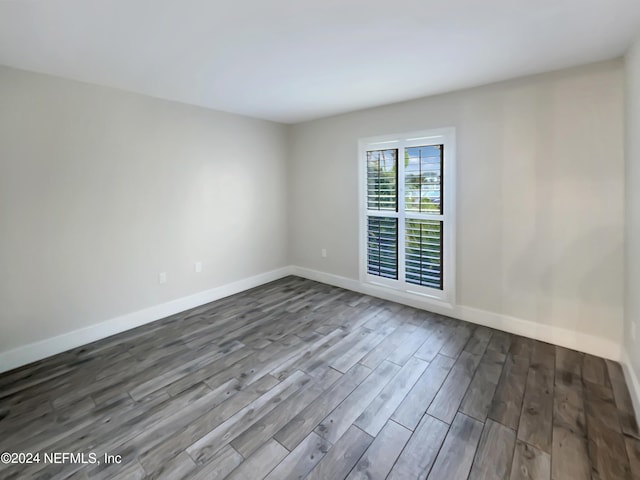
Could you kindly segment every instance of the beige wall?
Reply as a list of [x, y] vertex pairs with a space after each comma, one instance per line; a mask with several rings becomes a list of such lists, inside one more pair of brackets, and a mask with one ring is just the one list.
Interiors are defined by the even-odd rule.
[[[289, 161], [289, 220], [290, 260], [294, 265], [358, 280], [358, 254], [357, 142], [358, 138], [450, 126], [457, 128], [457, 304], [599, 337], [620, 344], [623, 326], [624, 157], [623, 152], [624, 71], [622, 61], [615, 61], [342, 115], [297, 125], [292, 128]], [[320, 249], [327, 248], [329, 257], [321, 259]]]
[[[282, 125], [198, 108], [76, 82], [0, 67], [0, 352], [100, 322], [286, 265], [286, 128]], [[168, 272], [168, 284], [159, 285], [158, 272]], [[194, 261], [203, 261], [203, 273], [194, 274]]]
[[[614, 61], [343, 115], [289, 127], [79, 83], [0, 67], [0, 272], [0, 352], [108, 320], [115, 317], [291, 264], [352, 279], [358, 279], [357, 142], [359, 138], [448, 126], [457, 127], [457, 304], [590, 335], [620, 344], [623, 333], [624, 240], [623, 63]], [[628, 162], [630, 244], [640, 230], [640, 213], [635, 220], [633, 190], [640, 188], [640, 162]], [[638, 318], [634, 296], [636, 252], [630, 247], [628, 319]], [[631, 88], [630, 128], [637, 130], [638, 88]], [[638, 53], [630, 59], [629, 77], [638, 85]], [[202, 274], [193, 273], [193, 261], [204, 262]], [[168, 272], [168, 284], [158, 285], [160, 271]], [[320, 249], [328, 249], [328, 259], [321, 258]], [[630, 154], [637, 149], [630, 134]]]
[[[626, 220], [627, 224], [626, 253], [626, 264], [625, 329], [625, 349], [628, 355], [631, 365], [635, 372], [636, 379], [640, 379], [640, 38], [629, 51], [626, 58], [627, 64], [627, 83], [626, 152], [627, 159], [626, 166]], [[635, 324], [636, 338], [632, 338], [631, 331], [632, 324]], [[640, 395], [640, 391], [636, 391], [636, 395]], [[636, 401], [640, 402], [640, 398], [636, 397]]]

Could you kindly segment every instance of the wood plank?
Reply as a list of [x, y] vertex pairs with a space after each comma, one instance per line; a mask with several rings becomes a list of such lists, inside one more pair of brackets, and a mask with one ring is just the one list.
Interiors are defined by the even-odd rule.
[[461, 404], [460, 411], [466, 415], [476, 419], [482, 422], [485, 422], [502, 372], [506, 356], [493, 350], [487, 350], [484, 355]]
[[456, 359], [460, 354], [476, 327], [465, 322], [459, 322], [455, 328], [452, 335], [446, 340], [439, 353]]
[[1, 409], [0, 412], [0, 426], [17, 418], [44, 418], [49, 413], [53, 414], [54, 410], [47, 394], [42, 396], [42, 392], [36, 391], [31, 398], [26, 398], [19, 402], [13, 402], [11, 397], [0, 400]]
[[0, 439], [0, 447], [5, 451], [12, 451], [19, 445], [37, 437], [45, 436], [62, 427], [73, 429], [77, 426], [76, 418], [93, 414], [97, 409], [95, 404], [90, 397], [80, 399], [76, 402], [54, 410], [47, 401], [47, 408], [35, 405], [32, 413], [26, 412], [22, 414], [12, 415], [13, 411], [7, 410], [8, 414], [0, 422], [0, 428], [4, 434]]
[[592, 467], [592, 478], [599, 479], [617, 479], [628, 478], [631, 474], [629, 458], [626, 454], [626, 448], [624, 438], [619, 424], [618, 413], [612, 390], [606, 386], [585, 380], [584, 384], [585, 398], [585, 410], [587, 422], [588, 444], [588, 449]]
[[533, 347], [533, 340], [519, 336], [515, 335], [512, 337], [511, 346], [509, 352], [512, 356], [517, 357], [519, 356], [524, 357], [530, 360]]
[[329, 366], [333, 359], [347, 352], [362, 339], [367, 337], [372, 332], [364, 327], [360, 327], [352, 331], [339, 341], [328, 348], [323, 350], [320, 354], [314, 356], [306, 361], [299, 364], [297, 368], [311, 374], [320, 367], [325, 366]]
[[400, 480], [413, 479], [422, 480], [426, 479], [431, 469], [442, 444], [449, 429], [449, 425], [427, 414], [422, 419], [392, 469], [387, 479], [390, 480]]
[[640, 478], [640, 440], [632, 438], [626, 437], [625, 442], [627, 452], [630, 464], [630, 469], [632, 478]]
[[469, 474], [478, 444], [483, 428], [482, 423], [463, 414], [458, 413], [455, 418], [447, 435], [433, 467], [429, 475], [429, 479], [445, 479], [467, 478]]
[[473, 331], [472, 336], [464, 347], [464, 350], [474, 354], [482, 356], [487, 348], [493, 334], [493, 330], [489, 328], [482, 326], [477, 326]]
[[362, 455], [373, 441], [373, 438], [354, 426], [350, 426], [339, 440], [331, 447], [326, 455], [315, 467], [306, 478], [308, 480], [317, 480], [338, 479], [345, 478]]
[[470, 475], [468, 480], [505, 480], [509, 479], [516, 439], [516, 432], [488, 418], [484, 427], [480, 440], [476, 456], [474, 460]]
[[386, 479], [397, 458], [400, 454], [412, 433], [411, 431], [393, 421], [389, 421], [385, 425], [353, 469], [347, 478], [350, 480], [382, 480]]
[[361, 365], [356, 365], [339, 380], [334, 386], [327, 390], [307, 407], [298, 414], [286, 425], [274, 435], [275, 439], [291, 451], [332, 411], [349, 395], [357, 388], [366, 377], [370, 374], [371, 370]]
[[[617, 422], [617, 410], [611, 405], [612, 399], [612, 392], [606, 387], [586, 382], [587, 399], [586, 403], [587, 411], [588, 449], [592, 467], [592, 478], [601, 480], [608, 479], [626, 479], [631, 477], [631, 469], [625, 443], [624, 437]], [[611, 399], [607, 398], [610, 393]]]
[[447, 378], [436, 396], [427, 411], [428, 414], [450, 424], [453, 420], [469, 385], [472, 379], [481, 357], [465, 351], [463, 351], [452, 368]]
[[[54, 409], [73, 402], [78, 399], [90, 394], [97, 404], [105, 403], [127, 392], [132, 388], [148, 380], [167, 373], [167, 371], [172, 370], [185, 363], [197, 362], [202, 352], [194, 351], [183, 351], [176, 355], [172, 356], [172, 362], [166, 364], [162, 362], [156, 363], [149, 366], [145, 365], [143, 369], [139, 370], [130, 367], [125, 370], [121, 370], [119, 374], [98, 381], [86, 382], [81, 385], [62, 385], [56, 390], [49, 392], [50, 397], [52, 397]], [[219, 352], [207, 352], [214, 357]]]
[[211, 364], [206, 365], [202, 368], [181, 377], [175, 380], [165, 388], [168, 394], [172, 396], [177, 395], [191, 386], [207, 379], [216, 373], [224, 371], [241, 360], [245, 359], [253, 354], [253, 350], [245, 348], [234, 351]]
[[441, 355], [436, 355], [435, 359], [432, 361], [411, 390], [405, 397], [391, 417], [392, 420], [412, 430], [416, 428], [450, 371], [456, 360], [449, 357]]
[[512, 465], [510, 479], [513, 480], [520, 479], [535, 480], [549, 480], [551, 477], [551, 459], [550, 455], [517, 439]]
[[627, 479], [631, 478], [631, 468], [626, 450], [624, 436], [620, 433], [598, 426], [592, 428], [589, 424], [588, 450], [592, 465], [592, 478], [602, 480], [607, 479], [618, 480]]
[[546, 453], [551, 453], [552, 427], [553, 414], [554, 376], [553, 370], [548, 368], [542, 363], [532, 363], [529, 369], [518, 430], [518, 439], [531, 445]]
[[243, 462], [244, 458], [229, 445], [222, 448], [210, 462], [200, 467], [200, 468], [196, 473], [192, 474], [191, 480], [215, 480], [225, 478]]
[[240, 390], [218, 405], [213, 404], [197, 418], [184, 424], [184, 420], [177, 425], [167, 428], [166, 433], [153, 440], [158, 432], [151, 430], [145, 433], [146, 438], [142, 439], [144, 443], [139, 443], [141, 435], [135, 438], [135, 443], [139, 461], [147, 471], [152, 472], [168, 458], [172, 457], [220, 425], [274, 388], [279, 385], [276, 379], [266, 376], [260, 380], [248, 386], [240, 387]]
[[388, 420], [409, 392], [428, 366], [428, 362], [415, 358], [411, 358], [400, 370], [378, 395], [360, 415], [356, 420], [354, 424], [370, 435], [375, 436], [380, 432]]
[[321, 394], [330, 385], [334, 383], [341, 376], [337, 371], [329, 369], [330, 374], [323, 379], [324, 383], [311, 382], [304, 386], [297, 392], [287, 399], [282, 402], [274, 409], [247, 429], [230, 443], [245, 459], [283, 427], [295, 416], [306, 407]]
[[510, 349], [512, 339], [512, 335], [506, 332], [501, 331], [497, 330], [493, 330], [493, 334], [487, 348], [489, 350], [504, 354], [506, 355]]
[[[89, 478], [85, 472], [84, 470], [80, 470], [68, 476], [67, 476], [65, 480], [89, 480]], [[144, 471], [142, 472], [143, 476], [142, 477], [138, 477], [134, 474], [131, 478], [144, 478]]]
[[636, 419], [633, 405], [625, 380], [621, 365], [618, 363], [610, 360], [606, 360], [607, 369], [613, 390], [615, 402], [618, 410], [619, 418], [621, 427], [624, 434], [640, 440], [640, 433]]
[[385, 386], [400, 370], [399, 366], [387, 361], [385, 361], [375, 370], [336, 408], [318, 425], [314, 431], [319, 435], [334, 444], [348, 430], [351, 425], [360, 415], [365, 408], [378, 396]]
[[291, 356], [287, 361], [280, 364], [269, 373], [280, 380], [282, 380], [298, 369], [298, 365], [303, 362], [308, 360], [323, 349], [329, 348], [347, 336], [348, 333], [338, 327], [326, 335], [321, 336], [313, 341], [295, 355]]
[[556, 362], [555, 357], [556, 347], [548, 343], [539, 341], [532, 341], [532, 350], [530, 360], [530, 365], [539, 365], [549, 370], [554, 371]]
[[[291, 335], [272, 345], [280, 345], [282, 348], [275, 354], [270, 356], [264, 361], [254, 363], [251, 367], [239, 374], [238, 377], [245, 383], [251, 383], [265, 375], [269, 374], [270, 371], [289, 359], [292, 356], [304, 349], [306, 345], [304, 341], [300, 341], [299, 337], [295, 335]], [[261, 350], [257, 350], [255, 355], [259, 356], [261, 352], [268, 351], [271, 346]], [[215, 385], [211, 379], [205, 380], [210, 386]], [[221, 378], [228, 377], [228, 373]]]
[[211, 459], [217, 451], [233, 440], [247, 428], [275, 408], [276, 406], [310, 382], [311, 378], [302, 373], [292, 375], [255, 400], [192, 444], [185, 451], [199, 464], [205, 463]]
[[582, 376], [584, 380], [592, 383], [610, 388], [611, 386], [607, 369], [604, 359], [587, 354], [583, 354], [582, 372]]
[[579, 378], [582, 378], [582, 370], [583, 354], [579, 352], [561, 347], [557, 346], [555, 347], [556, 353], [556, 370], [564, 373], [568, 373]]
[[585, 400], [585, 411], [588, 427], [593, 431], [596, 427], [610, 429], [616, 432], [622, 432], [619, 421], [618, 412], [613, 395], [613, 391], [609, 388], [599, 384], [595, 384], [585, 380], [584, 382]]
[[[567, 376], [557, 376], [561, 372], [556, 372], [556, 383], [554, 389], [554, 425], [564, 428], [579, 436], [586, 437], [586, 421], [584, 409], [584, 395], [582, 383], [579, 379], [571, 375]], [[568, 378], [570, 383], [565, 383]]]
[[[277, 381], [265, 379], [256, 383], [253, 388], [244, 390], [235, 388], [237, 383], [231, 382], [199, 398], [184, 398], [184, 403], [174, 406], [182, 408], [170, 410], [166, 409], [159, 412], [158, 421], [151, 423], [144, 421], [137, 425], [132, 423], [126, 428], [111, 430], [95, 436], [95, 444], [100, 446], [108, 452], [119, 445], [126, 439], [127, 447], [122, 453], [125, 462], [131, 460], [136, 456], [147, 472], [152, 475], [161, 470], [165, 464], [181, 452], [188, 443], [180, 444], [181, 434], [190, 428], [196, 422], [201, 425], [200, 421], [205, 416], [223, 409], [232, 404], [241, 406], [259, 395], [262, 390], [270, 389]], [[103, 475], [106, 479], [111, 472], [118, 471], [120, 464], [103, 464], [89, 471], [93, 476]], [[73, 445], [64, 448], [80, 448]], [[228, 401], [234, 396], [235, 403]], [[182, 398], [183, 394], [173, 398]], [[170, 450], [165, 446], [171, 446]], [[186, 391], [191, 392], [193, 388]]]
[[552, 458], [551, 467], [552, 465], [551, 478], [554, 480], [561, 480], [565, 479], [578, 480], [589, 480], [591, 477], [591, 468], [586, 439], [560, 426], [554, 426], [553, 431]]
[[331, 446], [330, 443], [312, 431], [303, 441], [299, 443], [295, 449], [265, 478], [268, 480], [275, 480], [301, 478], [305, 478], [325, 456]]
[[415, 353], [414, 356], [423, 360], [430, 362], [436, 357], [445, 343], [454, 333], [455, 329], [451, 327], [448, 323], [441, 323], [436, 327], [436, 330], [423, 344]]
[[166, 462], [151, 475], [145, 477], [149, 480], [171, 480], [190, 479], [197, 466], [190, 456], [185, 452], [182, 452]]
[[269, 315], [257, 308], [251, 308], [232, 315], [225, 318], [223, 323], [216, 328], [194, 333], [189, 337], [183, 339], [189, 349], [196, 350], [207, 346], [215, 342], [228, 342], [242, 337], [258, 329], [261, 325], [268, 324], [273, 320], [274, 315]]
[[433, 332], [424, 328], [417, 328], [401, 341], [399, 348], [394, 349], [386, 359], [398, 365], [404, 366], [414, 354], [422, 345]]
[[385, 360], [397, 350], [397, 349], [402, 348], [403, 341], [417, 329], [416, 325], [406, 323], [401, 325], [392, 333], [373, 349], [360, 359], [359, 363], [360, 363], [374, 370], [383, 360]]
[[397, 327], [394, 325], [388, 325], [376, 331], [372, 331], [366, 336], [360, 339], [360, 341], [355, 344], [340, 356], [329, 362], [329, 366], [343, 373], [347, 371], [355, 365], [361, 359], [394, 331]]
[[142, 467], [137, 463], [133, 463], [128, 466], [120, 471], [116, 474], [110, 477], [111, 480], [141, 480], [146, 477], [146, 473]]
[[515, 356], [510, 352], [507, 356], [503, 370], [490, 408], [488, 417], [514, 430], [517, 430], [520, 418], [521, 409], [527, 375], [529, 367], [529, 358], [525, 356]]
[[273, 439], [266, 443], [259, 449], [237, 467], [227, 478], [227, 480], [261, 480], [283, 460], [289, 454], [289, 451]]
[[364, 326], [371, 320], [378, 316], [384, 316], [388, 318], [389, 311], [381, 306], [385, 303], [381, 301], [379, 302], [372, 302], [359, 308], [352, 309], [349, 314], [338, 319], [338, 323], [334, 323], [335, 327], [339, 325], [343, 328], [353, 331], [361, 329], [370, 330], [369, 328]]
[[[97, 407], [94, 424], [82, 425], [81, 429], [69, 429], [59, 435], [50, 436], [38, 444], [31, 443], [34, 451], [60, 451], [65, 452], [90, 451], [99, 448], [106, 452], [110, 452], [126, 442], [131, 450], [130, 442], [144, 431], [163, 427], [167, 421], [172, 421], [182, 414], [188, 422], [192, 409], [201, 408], [203, 404], [216, 401], [219, 392], [213, 392], [203, 385], [196, 385], [178, 397], [170, 398], [163, 392], [157, 392], [143, 402], [129, 403], [125, 400]], [[103, 470], [118, 472], [123, 465], [104, 463], [96, 467], [89, 466], [90, 475], [96, 477]], [[66, 464], [65, 468], [67, 475], [81, 468], [78, 464]], [[35, 465], [28, 465], [29, 469], [38, 470], [45, 467], [45, 463]], [[133, 458], [122, 456], [127, 461], [133, 461]], [[122, 405], [128, 406], [120, 411]]]

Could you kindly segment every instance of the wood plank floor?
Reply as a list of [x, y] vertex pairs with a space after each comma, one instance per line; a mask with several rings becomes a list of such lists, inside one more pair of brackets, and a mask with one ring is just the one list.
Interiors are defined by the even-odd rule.
[[[640, 479], [640, 435], [620, 365], [610, 361], [295, 277], [289, 277], [0, 375], [0, 452], [41, 452], [39, 464], [0, 464], [0, 479], [136, 479], [140, 478], [195, 479], [468, 479]], [[59, 463], [44, 462], [44, 453], [84, 453], [86, 463], [61, 458]], [[104, 453], [122, 457], [119, 463], [105, 463]]]

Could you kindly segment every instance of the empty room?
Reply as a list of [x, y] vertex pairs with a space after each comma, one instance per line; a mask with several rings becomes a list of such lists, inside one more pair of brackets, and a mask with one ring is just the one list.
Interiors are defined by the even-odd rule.
[[464, 480], [607, 480], [640, 479], [640, 83], [640, 3], [636, 0], [307, 0], [0, 0], [0, 479]]

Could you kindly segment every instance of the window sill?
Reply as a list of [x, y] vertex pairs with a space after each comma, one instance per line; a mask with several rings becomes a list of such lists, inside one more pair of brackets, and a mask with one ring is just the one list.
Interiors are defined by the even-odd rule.
[[449, 300], [453, 295], [443, 292], [443, 297], [437, 297], [428, 293], [415, 291], [410, 289], [398, 288], [368, 279], [360, 280], [367, 294], [368, 293], [374, 296], [416, 307], [417, 308], [427, 309], [446, 314], [454, 311], [454, 303]]

